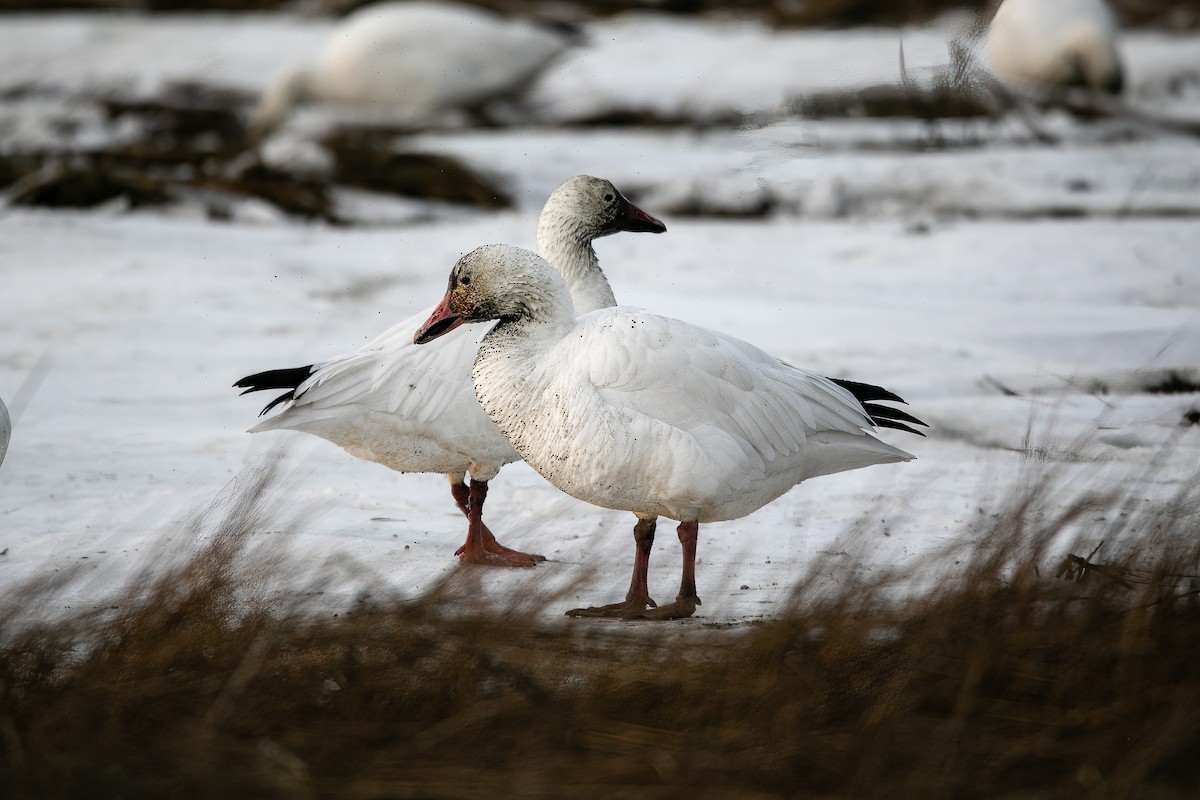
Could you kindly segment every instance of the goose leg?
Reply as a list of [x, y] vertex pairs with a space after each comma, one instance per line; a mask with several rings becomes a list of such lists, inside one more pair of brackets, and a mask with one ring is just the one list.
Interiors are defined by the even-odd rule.
[[698, 534], [698, 521], [684, 521], [678, 526], [677, 533], [682, 546], [682, 576], [680, 590], [674, 603], [645, 610], [633, 617], [656, 620], [679, 619], [690, 617], [701, 603], [696, 591], [695, 578], [695, 562]]
[[635, 618], [640, 616], [648, 607], [652, 608], [657, 605], [648, 593], [648, 569], [649, 559], [655, 536], [656, 519], [639, 519], [634, 529], [636, 548], [634, 568], [630, 588], [624, 602], [604, 606], [572, 609], [566, 612], [566, 616], [579, 617], [608, 617]]
[[469, 488], [460, 480], [451, 482], [451, 491], [457, 505], [467, 517], [469, 523], [467, 541], [455, 552], [462, 562], [497, 566], [518, 567], [531, 567], [546, 560], [544, 556], [522, 553], [499, 544], [482, 520], [482, 509], [487, 492], [487, 482], [472, 480]]

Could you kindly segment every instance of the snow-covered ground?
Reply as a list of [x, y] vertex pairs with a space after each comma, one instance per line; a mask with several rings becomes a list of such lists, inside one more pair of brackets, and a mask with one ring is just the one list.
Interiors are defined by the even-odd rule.
[[[967, 533], [970, 521], [999, 502], [1023, 468], [1026, 445], [1068, 472], [1075, 486], [1111, 480], [1153, 499], [1194, 478], [1200, 459], [1200, 427], [1182, 423], [1200, 396], [1146, 392], [1172, 373], [1200, 380], [1200, 145], [1182, 136], [1055, 121], [1069, 134], [1055, 147], [992, 131], [969, 146], [917, 151], [903, 143], [928, 135], [919, 123], [783, 119], [742, 130], [488, 130], [421, 136], [418, 146], [459, 155], [511, 185], [519, 208], [499, 214], [455, 213], [433, 222], [337, 229], [258, 214], [259, 224], [212, 222], [185, 210], [64, 212], [6, 209], [0, 217], [0, 390], [14, 414], [13, 439], [0, 476], [0, 584], [81, 565], [89, 581], [70, 590], [63, 603], [92, 603], [151, 554], [166, 529], [177, 552], [194, 545], [174, 520], [214, 496], [238, 471], [281, 448], [293, 469], [278, 490], [281, 512], [312, 507], [300, 529], [259, 534], [285, 540], [311, 565], [359, 563], [379, 586], [419, 594], [453, 571], [465, 526], [440, 475], [398, 475], [299, 433], [245, 434], [266, 398], [237, 396], [232, 381], [260, 369], [300, 365], [353, 347], [439, 299], [452, 262], [481, 243], [503, 241], [532, 247], [537, 208], [554, 184], [579, 171], [610, 177], [670, 227], [663, 236], [624, 235], [600, 241], [598, 250], [620, 300], [737, 334], [798, 365], [893, 388], [932, 426], [929, 438], [884, 434], [919, 460], [816, 479], [746, 519], [701, 527], [699, 621], [737, 622], [777, 612], [794, 579], [825, 553], [845, 576], [916, 559]], [[661, 103], [661, 110], [741, 98], [744, 110], [771, 110], [799, 92], [822, 90], [846, 75], [853, 85], [895, 80], [894, 31], [770, 33], [760, 27], [629, 18], [595, 26], [592, 46], [560, 64], [538, 88], [542, 101]], [[284, 56], [316, 43], [327, 22], [268, 17], [145, 20], [134, 17], [29, 17], [0, 22], [0, 89], [56, 83], [65, 90], [172, 79], [258, 89]], [[483, 601], [501, 603], [515, 592], [589, 579], [546, 613], [622, 597], [632, 564], [632, 517], [574, 502], [519, 463], [493, 481], [485, 518], [504, 542], [551, 558], [530, 572], [485, 571], [479, 591]], [[1151, 87], [1200, 64], [1200, 41], [1142, 33], [1127, 39], [1134, 86]], [[651, 565], [651, 594], [669, 601], [678, 583], [679, 548], [665, 523]], [[910, 71], [942, 63], [946, 34], [931, 28], [903, 35]], [[769, 209], [761, 219], [681, 216], [699, 199], [726, 214]], [[962, 123], [944, 123], [946, 137], [975, 135]], [[1165, 113], [1177, 101], [1145, 93]], [[1163, 458], [1146, 486], [1136, 482]]]

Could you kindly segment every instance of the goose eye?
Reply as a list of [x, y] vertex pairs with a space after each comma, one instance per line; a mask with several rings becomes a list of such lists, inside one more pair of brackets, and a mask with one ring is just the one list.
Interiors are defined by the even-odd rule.
[[612, 202], [614, 199], [614, 195], [610, 193], [606, 193], [603, 198], [605, 202]]
[[469, 276], [462, 276], [459, 281], [461, 285], [468, 286], [471, 284], [471, 280]]

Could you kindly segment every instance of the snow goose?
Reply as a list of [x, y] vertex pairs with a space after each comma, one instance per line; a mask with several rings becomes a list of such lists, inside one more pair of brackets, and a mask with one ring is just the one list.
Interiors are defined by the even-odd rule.
[[317, 101], [388, 109], [416, 117], [425, 117], [448, 109], [476, 109], [491, 101], [517, 94], [578, 37], [568, 30], [529, 20], [507, 18], [479, 8], [443, 2], [386, 2], [367, 6], [348, 16], [332, 30], [317, 60], [287, 73], [264, 94], [254, 115], [253, 127], [262, 132], [278, 124], [298, 102]]
[[[625, 602], [567, 612], [575, 616], [611, 616], [665, 619], [691, 616], [698, 604], [694, 566], [699, 523], [735, 519], [755, 511], [807, 478], [879, 464], [910, 460], [913, 456], [872, 436], [873, 414], [853, 394], [898, 400], [897, 396], [867, 384], [841, 383], [792, 366], [741, 340], [684, 322], [629, 308], [606, 308], [576, 318], [568, 288], [551, 266], [534, 253], [506, 245], [485, 245], [462, 258], [453, 268], [445, 298], [415, 336], [421, 344], [451, 332], [462, 323], [500, 320], [482, 339], [473, 369], [476, 394], [482, 407], [527, 463], [558, 488], [579, 499], [605, 507], [632, 511], [637, 516], [634, 576]], [[675, 602], [658, 608], [648, 593], [647, 571], [657, 515], [676, 519], [684, 556], [681, 587]], [[891, 407], [883, 411], [896, 428], [923, 422]]]
[[993, 74], [1002, 82], [1019, 85], [1026, 84], [1054, 87], [1080, 87], [1119, 95], [1123, 84], [1123, 72], [1116, 45], [1117, 25], [1103, 0], [1003, 0], [989, 28], [985, 47]]
[[[282, 403], [284, 411], [252, 428], [250, 432], [284, 429], [301, 431], [328, 439], [353, 455], [403, 472], [436, 472], [448, 475], [454, 501], [471, 522], [466, 543], [456, 552], [465, 562], [528, 567], [544, 558], [501, 546], [480, 519], [488, 483], [503, 465], [520, 458], [483, 412], [475, 398], [470, 373], [483, 330], [465, 329], [433, 348], [416, 348], [413, 334], [432, 308], [396, 325], [359, 350], [322, 362], [295, 368], [271, 370], [244, 377], [234, 385], [249, 391], [286, 389], [262, 410], [263, 415]], [[616, 303], [591, 243], [597, 238], [622, 231], [663, 233], [665, 226], [629, 202], [608, 180], [576, 175], [553, 191], [540, 215], [537, 233], [538, 248], [562, 273], [578, 307], [587, 311]], [[469, 487], [463, 481], [468, 472], [472, 480]]]

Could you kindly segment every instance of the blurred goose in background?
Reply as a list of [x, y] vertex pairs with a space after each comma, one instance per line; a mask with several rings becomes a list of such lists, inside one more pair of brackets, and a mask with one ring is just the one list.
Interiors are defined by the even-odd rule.
[[[484, 329], [466, 329], [431, 348], [414, 346], [414, 333], [434, 309], [429, 309], [393, 327], [361, 349], [327, 361], [296, 368], [266, 371], [245, 377], [234, 385], [249, 391], [287, 389], [264, 408], [262, 415], [281, 403], [284, 411], [252, 428], [251, 432], [284, 429], [301, 431], [325, 438], [353, 455], [404, 472], [433, 472], [447, 474], [455, 503], [471, 522], [467, 539], [457, 553], [464, 562], [509, 566], [531, 566], [545, 558], [512, 550], [499, 544], [480, 518], [488, 483], [503, 465], [521, 459], [480, 408], [470, 373]], [[540, 215], [537, 233], [538, 248], [561, 273], [578, 308], [589, 311], [616, 303], [591, 243], [598, 238], [622, 231], [662, 233], [666, 227], [627, 200], [608, 180], [576, 175], [553, 191]], [[468, 472], [472, 480], [469, 487], [463, 481]]]
[[1003, 0], [988, 30], [985, 47], [992, 73], [1005, 84], [1065, 88], [1076, 87], [1116, 94], [1121, 92], [1124, 81], [1122, 65], [1116, 46], [1117, 27], [1113, 16], [1103, 0]]
[[[570, 611], [569, 615], [664, 619], [689, 617], [700, 603], [694, 582], [698, 523], [741, 518], [775, 499], [806, 478], [914, 458], [871, 434], [880, 411], [893, 427], [918, 432], [896, 420], [924, 423], [895, 409], [876, 406], [873, 415], [846, 385], [792, 366], [736, 338], [640, 310], [609, 308], [576, 317], [568, 287], [549, 264], [532, 252], [506, 245], [485, 245], [462, 258], [453, 268], [444, 300], [416, 334], [415, 342], [426, 343], [451, 332], [464, 322], [500, 321], [482, 339], [473, 369], [476, 394], [486, 413], [531, 467], [573, 497], [604, 507], [631, 511], [637, 515], [635, 570], [625, 602]], [[649, 596], [647, 574], [657, 515], [679, 520], [678, 535], [684, 550], [681, 586], [675, 602], [659, 608]], [[854, 384], [862, 394], [900, 401], [894, 394], [863, 384]]]
[[4, 461], [11, 435], [12, 425], [9, 413], [2, 399], [0, 399], [0, 465]]
[[542, 70], [579, 37], [565, 28], [523, 19], [510, 19], [479, 8], [452, 3], [414, 2], [381, 2], [355, 11], [336, 26], [315, 61], [289, 72], [264, 94], [254, 115], [253, 128], [262, 133], [279, 124], [297, 102], [318, 101], [384, 109], [420, 118], [451, 109], [475, 110], [493, 100], [513, 96], [525, 89]]

